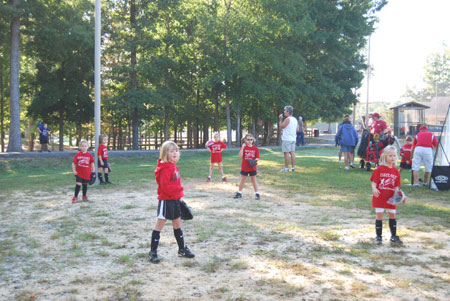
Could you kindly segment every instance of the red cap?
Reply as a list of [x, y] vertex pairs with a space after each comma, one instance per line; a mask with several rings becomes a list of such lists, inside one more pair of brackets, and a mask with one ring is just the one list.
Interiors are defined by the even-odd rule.
[[423, 126], [420, 126], [419, 130], [421, 131], [422, 130], [428, 130], [427, 126], [425, 125], [421, 125]]
[[378, 117], [380, 117], [379, 113], [376, 112], [371, 115], [374, 117], [380, 118]]

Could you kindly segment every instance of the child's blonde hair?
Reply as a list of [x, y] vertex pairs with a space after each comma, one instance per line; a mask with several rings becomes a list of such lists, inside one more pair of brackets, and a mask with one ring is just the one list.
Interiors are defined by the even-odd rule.
[[218, 136], [220, 139], [220, 133], [217, 131], [213, 133], [213, 137]]
[[[179, 148], [177, 144], [175, 142], [171, 141], [165, 141], [162, 145], [160, 151], [160, 159], [162, 163], [170, 162], [169, 161], [168, 154], [170, 149], [173, 148], [175, 148], [177, 152], [179, 152]], [[178, 157], [179, 159], [179, 156]]]
[[247, 133], [243, 138], [241, 142], [241, 145], [243, 142], [244, 144], [248, 136], [249, 137], [253, 138], [253, 144], [251, 145], [255, 145], [256, 143], [255, 137], [250, 133]]
[[81, 148], [81, 145], [84, 144], [85, 144], [89, 147], [88, 141], [83, 139], [79, 142], [79, 148]]
[[393, 152], [397, 155], [397, 150], [395, 146], [391, 145], [385, 147], [380, 157], [379, 161], [380, 165], [384, 165], [387, 166], [387, 157], [388, 153]]
[[101, 134], [99, 137], [99, 144], [102, 144], [103, 140], [103, 139], [109, 137], [105, 134]]

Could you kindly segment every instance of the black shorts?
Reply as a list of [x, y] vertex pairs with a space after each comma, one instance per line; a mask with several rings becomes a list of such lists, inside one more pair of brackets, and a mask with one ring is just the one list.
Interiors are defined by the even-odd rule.
[[243, 171], [241, 169], [240, 173], [241, 175], [246, 176], [255, 176], [257, 175], [257, 171], [249, 171], [251, 172]]
[[159, 202], [157, 212], [157, 218], [159, 219], [163, 219], [174, 220], [181, 217], [181, 210], [180, 201], [178, 200], [159, 200]]
[[48, 136], [41, 136], [39, 140], [40, 142], [40, 144], [48, 144], [49, 142]]
[[407, 169], [405, 170], [409, 170], [413, 167], [411, 166], [413, 165], [405, 163], [401, 162], [400, 164], [400, 168]]
[[89, 180], [84, 179], [80, 177], [78, 175], [74, 177], [76, 177], [76, 182], [79, 183], [81, 182], [83, 184], [88, 184], [89, 182]]
[[108, 168], [108, 159], [103, 159], [103, 164], [102, 166], [100, 160], [98, 160], [98, 167], [103, 168]]

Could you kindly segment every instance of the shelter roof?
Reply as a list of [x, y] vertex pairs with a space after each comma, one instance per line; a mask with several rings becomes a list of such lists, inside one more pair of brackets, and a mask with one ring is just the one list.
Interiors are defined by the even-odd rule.
[[420, 110], [429, 109], [430, 107], [419, 103], [417, 102], [412, 101], [412, 102], [405, 103], [391, 108], [389, 108], [393, 110], [396, 109], [415, 110]]

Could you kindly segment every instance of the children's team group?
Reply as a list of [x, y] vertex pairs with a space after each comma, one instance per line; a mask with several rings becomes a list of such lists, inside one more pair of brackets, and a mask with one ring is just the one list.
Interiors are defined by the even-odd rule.
[[[151, 249], [148, 255], [151, 263], [160, 263], [157, 251], [161, 231], [167, 220], [171, 220], [179, 250], [178, 251], [179, 256], [190, 258], [196, 257], [184, 243], [184, 237], [181, 228], [181, 212], [180, 201], [184, 194], [179, 171], [176, 164], [181, 156], [177, 144], [171, 141], [167, 141], [162, 144], [155, 174], [155, 178], [158, 185], [158, 197], [157, 222], [152, 233], [151, 244]], [[398, 191], [401, 184], [400, 172], [396, 169], [397, 153], [395, 146], [388, 146], [383, 151], [379, 161], [379, 165], [374, 171], [371, 177], [372, 189], [372, 205], [376, 213], [376, 244], [382, 244], [382, 221], [385, 209], [389, 217], [389, 225], [392, 243], [402, 243], [396, 232], [397, 225], [396, 218], [396, 205], [389, 204], [388, 200]], [[259, 160], [260, 154], [253, 135], [247, 134], [244, 138], [238, 155], [242, 158], [240, 174], [241, 178], [238, 192], [234, 195], [235, 199], [242, 198], [242, 192], [248, 176], [250, 176], [255, 193], [255, 199], [259, 201], [260, 195], [256, 179], [257, 171], [257, 164], [251, 165], [250, 160]], [[80, 143], [80, 151], [75, 156], [72, 163], [72, 168], [76, 181], [75, 192], [72, 202], [77, 202], [81, 186], [83, 193], [83, 201], [88, 201], [87, 192], [87, 184], [95, 171], [94, 158], [88, 151], [88, 143], [83, 139]], [[214, 142], [210, 142], [205, 146], [211, 151], [210, 170], [206, 181], [210, 182], [214, 167], [217, 163], [223, 182], [227, 181], [222, 168], [222, 151], [228, 147], [220, 139], [219, 133], [214, 133]], [[109, 171], [107, 143], [109, 138], [105, 135], [100, 136], [101, 145], [98, 149], [98, 177], [101, 184], [109, 184]], [[401, 150], [402, 161], [400, 167], [400, 171], [411, 168], [411, 137], [407, 137], [406, 143]], [[102, 170], [105, 174], [105, 182], [102, 177]]]

